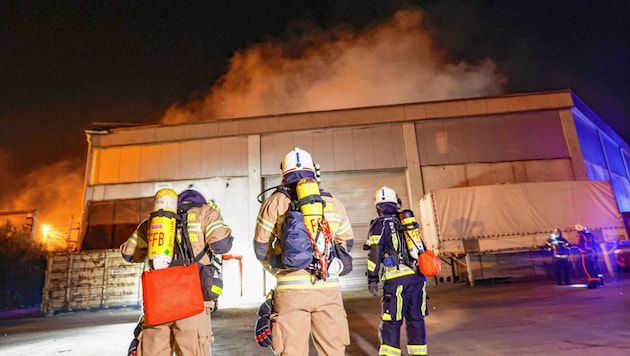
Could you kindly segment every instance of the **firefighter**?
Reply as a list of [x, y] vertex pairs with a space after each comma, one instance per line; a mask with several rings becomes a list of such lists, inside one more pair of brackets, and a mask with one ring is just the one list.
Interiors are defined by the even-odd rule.
[[379, 355], [401, 355], [400, 340], [403, 319], [405, 320], [407, 337], [407, 355], [427, 355], [426, 331], [424, 317], [427, 311], [426, 304], [426, 278], [417, 270], [417, 264], [411, 255], [406, 243], [398, 213], [401, 206], [401, 200], [393, 189], [384, 186], [375, 192], [375, 206], [378, 217], [372, 221], [368, 234], [367, 243], [369, 250], [367, 268], [368, 290], [373, 296], [379, 296], [379, 280], [383, 280], [383, 293], [380, 301], [381, 305], [381, 320], [379, 328]]
[[600, 247], [596, 241], [594, 236], [591, 232], [589, 227], [581, 224], [576, 224], [575, 228], [578, 234], [578, 246], [581, 257], [581, 263], [585, 274], [587, 278], [587, 288], [592, 289], [597, 289], [604, 285], [603, 276], [600, 271], [598, 261], [598, 256]]
[[554, 229], [546, 243], [545, 248], [546, 246], [547, 251], [552, 252], [552, 256], [554, 265], [555, 278], [558, 285], [567, 284], [565, 285], [570, 285], [570, 262], [569, 262], [571, 247], [569, 241], [564, 238], [560, 229]]
[[[138, 341], [136, 352], [138, 356], [146, 355], [155, 356], [160, 355], [169, 356], [173, 354], [182, 355], [208, 356], [212, 354], [211, 345], [214, 340], [210, 319], [210, 314], [214, 306], [214, 300], [204, 301], [206, 310], [196, 315], [164, 324], [150, 326], [140, 322], [141, 329], [135, 333]], [[231, 249], [233, 240], [231, 229], [225, 224], [221, 215], [215, 204], [210, 204], [199, 191], [190, 187], [179, 194], [177, 202], [178, 208], [187, 211], [187, 230], [194, 254], [198, 257], [198, 262], [205, 265], [211, 264], [211, 254], [221, 254], [226, 253]], [[141, 263], [147, 261], [148, 242], [148, 233], [151, 228], [150, 219], [145, 219], [137, 228], [127, 240], [120, 247], [122, 257], [129, 262]], [[150, 260], [148, 266], [152, 265]]]
[[[330, 273], [322, 276], [309, 269], [292, 270], [275, 261], [282, 253], [279, 238], [282, 234], [282, 225], [291, 203], [297, 201], [296, 185], [304, 179], [318, 179], [311, 155], [306, 151], [297, 147], [286, 153], [281, 163], [282, 182], [277, 190], [261, 204], [255, 228], [254, 243], [255, 255], [265, 269], [274, 275], [277, 281], [273, 295], [261, 306], [256, 327], [256, 339], [261, 346], [271, 346], [274, 352], [279, 355], [300, 356], [309, 354], [309, 341], [311, 337], [319, 355], [342, 356], [350, 342], [348, 323], [345, 309], [343, 303], [338, 274]], [[353, 232], [343, 204], [331, 194], [320, 190], [325, 206], [323, 212], [333, 242], [350, 251], [353, 245]], [[259, 328], [264, 328], [265, 332], [258, 333]]]

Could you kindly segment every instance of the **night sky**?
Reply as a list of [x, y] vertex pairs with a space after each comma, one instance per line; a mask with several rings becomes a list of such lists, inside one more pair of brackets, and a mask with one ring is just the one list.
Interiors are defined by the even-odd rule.
[[[79, 215], [87, 144], [85, 132], [94, 122], [135, 123], [179, 122], [210, 118], [374, 105], [474, 96], [571, 89], [623, 138], [630, 142], [629, 41], [627, 26], [630, 2], [570, 0], [558, 1], [376, 1], [372, 0], [332, 1], [64, 1], [0, 1], [0, 118], [3, 124], [0, 137], [0, 210], [42, 208], [42, 219], [52, 219], [59, 204], [73, 207], [60, 215]], [[345, 99], [333, 103], [321, 94], [333, 89], [343, 89]], [[388, 96], [379, 94], [403, 87], [405, 93]], [[422, 78], [415, 81], [397, 81], [402, 77]], [[385, 65], [368, 55], [376, 52]], [[402, 51], [391, 47], [399, 41]], [[434, 84], [446, 75], [447, 81]], [[230, 110], [242, 106], [248, 110]]]

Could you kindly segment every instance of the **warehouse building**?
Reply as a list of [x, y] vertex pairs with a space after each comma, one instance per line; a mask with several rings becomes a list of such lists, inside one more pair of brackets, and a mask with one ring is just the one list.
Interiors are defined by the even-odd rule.
[[[117, 249], [142, 219], [147, 217], [153, 206], [153, 195], [158, 188], [167, 186], [180, 191], [192, 185], [218, 204], [226, 222], [233, 229], [235, 238], [231, 255], [223, 261], [225, 288], [220, 304], [229, 305], [256, 303], [275, 282], [254, 257], [252, 240], [261, 192], [280, 183], [279, 163], [286, 152], [296, 146], [307, 150], [321, 167], [323, 188], [339, 197], [345, 204], [355, 233], [354, 270], [343, 282], [345, 290], [365, 290], [366, 252], [361, 250], [370, 222], [375, 216], [373, 194], [382, 184], [394, 188], [402, 198], [404, 208], [419, 209], [418, 203], [429, 193], [457, 188], [503, 186], [510, 184], [582, 182], [603, 183], [615, 198], [613, 216], [630, 211], [630, 147], [570, 90], [417, 103], [327, 111], [216, 120], [182, 124], [95, 129], [86, 131], [89, 144], [86, 169], [83, 221], [79, 244], [82, 251]], [[465, 249], [460, 251], [444, 251], [443, 277], [432, 282], [456, 281], [461, 275], [479, 273], [474, 269], [463, 269], [459, 257], [485, 251]], [[627, 239], [620, 217], [617, 222], [600, 228], [614, 230], [605, 234], [605, 239]], [[546, 238], [555, 225], [538, 230], [535, 239]], [[432, 248], [440, 250], [439, 241], [432, 241]]]

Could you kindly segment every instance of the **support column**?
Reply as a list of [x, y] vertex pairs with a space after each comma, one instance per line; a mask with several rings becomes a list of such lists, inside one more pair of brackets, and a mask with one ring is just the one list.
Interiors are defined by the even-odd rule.
[[402, 123], [403, 142], [406, 161], [406, 176], [408, 195], [410, 202], [410, 206], [412, 210], [417, 210], [419, 207], [419, 203], [422, 196], [424, 196], [424, 192], [418, 149], [415, 127], [413, 122]]

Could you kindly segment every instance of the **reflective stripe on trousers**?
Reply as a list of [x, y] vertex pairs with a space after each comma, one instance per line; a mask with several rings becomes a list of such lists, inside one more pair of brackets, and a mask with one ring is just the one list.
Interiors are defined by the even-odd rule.
[[319, 279], [311, 275], [304, 275], [300, 274], [298, 275], [292, 274], [294, 275], [286, 275], [277, 277], [277, 283], [276, 290], [289, 289], [312, 289], [331, 288], [340, 287], [339, 276], [335, 275], [328, 277], [326, 281]]
[[427, 355], [426, 332], [424, 318], [427, 308], [426, 304], [425, 281], [419, 274], [405, 276], [384, 282], [383, 290], [384, 294], [381, 302], [382, 318], [379, 330], [379, 336], [380, 344], [379, 355], [393, 355], [397, 356], [401, 354], [400, 343], [400, 333], [404, 318], [408, 342], [407, 349], [409, 355]]

